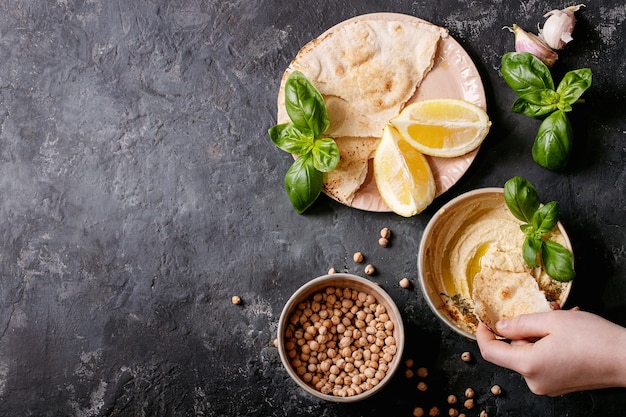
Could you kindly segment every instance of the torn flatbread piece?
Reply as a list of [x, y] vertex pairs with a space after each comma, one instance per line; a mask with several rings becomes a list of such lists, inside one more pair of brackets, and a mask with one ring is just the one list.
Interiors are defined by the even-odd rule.
[[524, 314], [539, 312], [551, 311], [551, 307], [543, 291], [541, 291], [535, 278], [527, 272], [514, 272], [484, 267], [474, 276], [473, 284], [474, 315], [495, 333], [495, 325], [497, 321], [512, 318]]
[[368, 170], [368, 160], [372, 158], [380, 139], [378, 138], [366, 138], [340, 137], [335, 140], [338, 146], [340, 154], [340, 161], [335, 169], [324, 174], [324, 191], [336, 199], [343, 204], [350, 205], [355, 195], [356, 191], [360, 188], [364, 181]]

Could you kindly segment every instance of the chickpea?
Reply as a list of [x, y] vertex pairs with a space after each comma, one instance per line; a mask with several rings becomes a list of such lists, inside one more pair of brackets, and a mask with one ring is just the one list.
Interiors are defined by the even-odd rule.
[[424, 382], [422, 381], [418, 383], [417, 388], [418, 390], [423, 392], [427, 390], [428, 388], [427, 384]]
[[457, 402], [457, 397], [454, 395], [449, 395], [447, 399], [448, 404], [456, 404]]
[[385, 227], [380, 230], [380, 236], [383, 238], [389, 239], [391, 236], [391, 232], [389, 228]]
[[454, 408], [450, 408], [448, 414], [451, 417], [457, 417], [459, 416], [459, 412], [458, 410]]
[[407, 358], [404, 363], [406, 367], [410, 368], [410, 367], [414, 366], [414, 361], [412, 359], [408, 358]]
[[419, 368], [418, 367], [417, 374], [418, 376], [422, 378], [424, 378], [428, 376], [428, 372], [427, 368], [423, 367]]
[[474, 406], [474, 399], [470, 398], [464, 402], [464, 407], [469, 410], [471, 410]]
[[466, 351], [461, 354], [461, 359], [465, 362], [470, 362], [472, 359], [471, 353]]
[[335, 268], [331, 267], [328, 271], [329, 276], [330, 275], [338, 273], [337, 272]]
[[408, 379], [410, 379], [414, 377], [414, 373], [413, 370], [409, 369], [406, 369], [405, 372], [405, 377]]
[[363, 262], [364, 258], [363, 254], [360, 252], [355, 252], [353, 256], [353, 258], [354, 262], [359, 263]]
[[409, 282], [408, 278], [404, 278], [400, 280], [399, 284], [401, 288], [408, 289], [410, 286], [410, 280]]
[[439, 411], [438, 407], [434, 406], [429, 410], [429, 416], [434, 417], [440, 415], [440, 411]]
[[488, 415], [487, 411], [483, 410], [480, 413], [479, 417], [488, 417]]
[[364, 270], [365, 274], [369, 275], [373, 275], [375, 273], [375, 269], [373, 265], [372, 264], [368, 264], [365, 268]]
[[240, 297], [236, 295], [234, 296], [232, 296], [231, 300], [232, 304], [237, 305], [239, 305], [241, 302], [242, 301]]
[[383, 237], [379, 238], [378, 242], [381, 247], [387, 247], [389, 243], [388, 239]]
[[491, 393], [496, 396], [497, 396], [501, 395], [502, 391], [500, 386], [498, 385], [493, 385], [491, 388]]
[[424, 409], [420, 407], [415, 407], [413, 411], [413, 416], [416, 417], [423, 417], [424, 415]]
[[474, 390], [471, 388], [467, 388], [465, 391], [465, 396], [468, 398], [473, 398], [475, 393], [474, 394]]

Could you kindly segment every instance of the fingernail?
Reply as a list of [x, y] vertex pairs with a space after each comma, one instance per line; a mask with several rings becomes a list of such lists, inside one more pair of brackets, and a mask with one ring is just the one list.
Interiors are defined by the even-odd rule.
[[497, 322], [496, 325], [497, 330], [505, 330], [508, 325], [508, 320], [501, 320]]

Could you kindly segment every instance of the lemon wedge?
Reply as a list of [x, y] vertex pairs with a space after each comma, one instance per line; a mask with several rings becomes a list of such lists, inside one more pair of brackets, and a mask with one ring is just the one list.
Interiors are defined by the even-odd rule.
[[434, 200], [436, 189], [435, 181], [428, 162], [423, 154], [418, 151], [405, 140], [392, 125], [387, 125], [383, 131], [382, 137], [374, 156], [373, 165], [375, 181], [382, 199], [393, 212], [405, 217], [410, 217], [422, 211]]
[[438, 157], [453, 157], [465, 154], [477, 148], [488, 134], [491, 124], [487, 113], [480, 107], [461, 99], [430, 99], [415, 102], [405, 107], [399, 115], [389, 121], [407, 141], [423, 154]]

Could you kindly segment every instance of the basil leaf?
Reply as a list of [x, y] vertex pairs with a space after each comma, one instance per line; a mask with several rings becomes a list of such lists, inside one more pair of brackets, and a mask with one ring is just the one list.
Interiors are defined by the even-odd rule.
[[340, 157], [338, 146], [334, 140], [330, 138], [321, 138], [316, 140], [312, 149], [313, 165], [318, 170], [322, 172], [328, 172], [333, 170], [337, 165], [339, 163]]
[[330, 124], [324, 100], [320, 93], [306, 77], [300, 71], [293, 71], [287, 79], [285, 86], [285, 102], [286, 110], [292, 123], [303, 133], [309, 133], [316, 138], [327, 130]]
[[544, 63], [532, 54], [525, 52], [509, 52], [503, 55], [501, 65], [501, 71], [505, 81], [515, 92], [519, 96], [529, 93], [535, 90], [554, 89], [554, 83], [549, 69]]
[[530, 103], [535, 105], [544, 106], [555, 105], [560, 102], [560, 95], [555, 91], [551, 89], [534, 89], [526, 93], [520, 95], [520, 98]]
[[285, 186], [290, 200], [294, 208], [298, 214], [302, 214], [305, 210], [313, 204], [321, 192], [323, 184], [323, 174], [313, 166], [312, 158], [309, 153], [296, 159], [287, 172], [285, 176]]
[[547, 274], [552, 278], [563, 282], [572, 280], [575, 276], [574, 263], [573, 255], [569, 250], [559, 243], [547, 240], [543, 242], [542, 249], [542, 258]]
[[535, 227], [529, 224], [523, 224], [519, 226], [521, 230], [525, 235], [526, 236], [530, 237], [534, 235], [536, 231]]
[[523, 257], [527, 264], [533, 267], [538, 267], [537, 257], [540, 250], [542, 246], [542, 239], [528, 236], [524, 241], [522, 248]]
[[536, 230], [541, 233], [546, 233], [552, 230], [557, 223], [560, 215], [560, 207], [557, 201], [553, 201], [546, 204], [537, 210], [533, 216], [532, 223]]
[[518, 176], [508, 179], [504, 186], [504, 196], [507, 207], [516, 218], [527, 223], [530, 223], [535, 212], [539, 208], [540, 204], [538, 193], [532, 184], [526, 180]]
[[273, 143], [282, 150], [295, 155], [302, 155], [308, 153], [314, 145], [313, 137], [309, 135], [305, 135], [301, 132], [291, 123], [286, 123], [284, 124], [276, 125], [268, 130], [269, 135]]
[[559, 84], [556, 91], [560, 96], [560, 107], [565, 111], [571, 111], [571, 107], [591, 85], [592, 79], [592, 71], [588, 68], [584, 68], [567, 72]]
[[534, 161], [543, 167], [552, 170], [559, 170], [564, 168], [569, 158], [573, 133], [571, 125], [567, 116], [563, 110], [556, 110], [545, 119], [540, 124], [532, 149], [532, 156]]
[[539, 119], [553, 112], [558, 108], [558, 104], [542, 105], [538, 105], [530, 103], [522, 98], [518, 98], [514, 103], [511, 110], [516, 113], [522, 114], [530, 117]]

